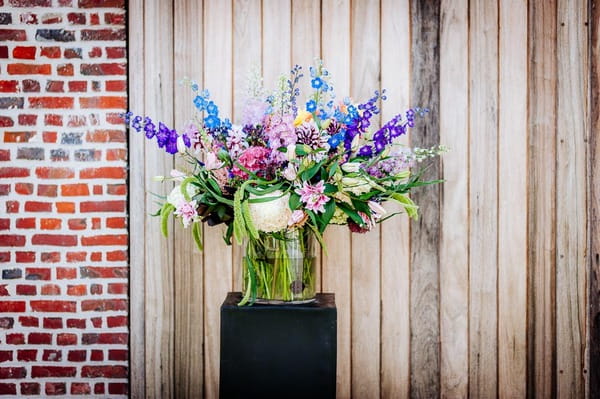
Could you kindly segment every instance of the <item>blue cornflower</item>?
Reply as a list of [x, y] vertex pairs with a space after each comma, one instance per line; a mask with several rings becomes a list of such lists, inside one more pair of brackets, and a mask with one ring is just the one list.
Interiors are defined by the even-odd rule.
[[218, 106], [212, 101], [210, 101], [206, 106], [206, 110], [210, 116], [211, 115], [218, 116]]
[[315, 77], [315, 78], [311, 80], [311, 84], [314, 89], [320, 89], [323, 85], [324, 84], [323, 80], [319, 77]]
[[215, 115], [210, 115], [205, 118], [204, 119], [204, 123], [206, 127], [210, 129], [214, 129], [220, 126], [220, 122], [219, 118]]
[[316, 102], [313, 100], [311, 100], [306, 103], [306, 108], [308, 112], [313, 112], [316, 110], [317, 106]]

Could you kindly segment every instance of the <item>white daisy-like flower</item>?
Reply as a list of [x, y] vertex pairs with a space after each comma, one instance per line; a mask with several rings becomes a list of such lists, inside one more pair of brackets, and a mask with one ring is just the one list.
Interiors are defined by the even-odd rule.
[[250, 194], [249, 199], [259, 198], [274, 197], [275, 199], [269, 201], [253, 203], [249, 202], [250, 215], [257, 230], [265, 232], [276, 232], [287, 228], [292, 211], [289, 207], [289, 193], [285, 195], [279, 190], [260, 196]]

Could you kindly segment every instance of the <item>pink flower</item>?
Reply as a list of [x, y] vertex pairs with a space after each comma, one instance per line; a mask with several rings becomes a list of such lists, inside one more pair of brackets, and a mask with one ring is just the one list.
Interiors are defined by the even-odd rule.
[[301, 189], [296, 189], [295, 192], [301, 196], [301, 200], [305, 205], [306, 209], [311, 210], [316, 212], [320, 212], [324, 213], [325, 211], [324, 205], [331, 199], [328, 196], [324, 194], [325, 187], [323, 181], [321, 180], [314, 186], [309, 184], [305, 181]]
[[[255, 172], [266, 168], [271, 150], [267, 148], [254, 146], [256, 147], [250, 147], [245, 150], [238, 159], [238, 162], [245, 168], [250, 171]], [[232, 173], [237, 176], [243, 178], [248, 178], [248, 174], [244, 171], [236, 166], [234, 166]]]
[[291, 227], [300, 227], [306, 222], [308, 218], [308, 214], [301, 210], [294, 210], [291, 214], [288, 221], [288, 226]]
[[241, 121], [242, 125], [261, 125], [266, 111], [268, 107], [267, 103], [261, 100], [255, 98], [251, 98], [247, 100], [242, 112], [242, 117]]
[[290, 145], [296, 144], [297, 138], [293, 122], [293, 116], [288, 114], [281, 116], [277, 114], [268, 116], [265, 120], [265, 134], [271, 148], [276, 149], [280, 147], [287, 147]]
[[184, 200], [180, 200], [175, 210], [174, 214], [181, 217], [184, 227], [188, 227], [190, 223], [194, 220], [197, 215], [196, 202], [195, 200], [188, 202]]

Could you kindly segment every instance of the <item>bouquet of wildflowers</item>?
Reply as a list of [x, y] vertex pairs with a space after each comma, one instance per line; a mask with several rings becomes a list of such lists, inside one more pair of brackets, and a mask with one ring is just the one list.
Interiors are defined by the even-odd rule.
[[[381, 127], [374, 127], [371, 121], [380, 111], [379, 102], [386, 99], [385, 91], [377, 92], [364, 103], [355, 103], [348, 98], [336, 100], [328, 71], [319, 60], [310, 70], [311, 94], [300, 104], [298, 84], [303, 75], [301, 66], [297, 66], [278, 80], [276, 89], [270, 94], [263, 88], [261, 78], [255, 75], [249, 80], [249, 88], [241, 120], [236, 124], [221, 116], [208, 91], [200, 89], [194, 81], [184, 80], [195, 93], [194, 105], [197, 111], [193, 119], [180, 134], [162, 123], [156, 124], [148, 117], [125, 114], [127, 123], [170, 154], [178, 154], [188, 161], [186, 170], [173, 170], [170, 177], [176, 184], [157, 214], [161, 217], [163, 234], [167, 234], [167, 221], [172, 215], [190, 230], [201, 250], [201, 223], [226, 226], [224, 238], [227, 244], [247, 242], [244, 264], [245, 294], [242, 303], [254, 302], [257, 297], [276, 298], [286, 301], [314, 296], [310, 257], [305, 257], [298, 266], [293, 260], [309, 248], [311, 235], [322, 245], [322, 235], [329, 224], [347, 225], [352, 232], [365, 233], [390, 216], [381, 204], [389, 200], [399, 203], [410, 217], [417, 218], [418, 209], [408, 195], [412, 188], [439, 181], [421, 181], [419, 172], [411, 172], [420, 161], [441, 154], [445, 149], [441, 146], [427, 149], [409, 148], [396, 144], [396, 139], [413, 127], [416, 117], [423, 116], [428, 110], [416, 108], [397, 115]], [[293, 277], [298, 269], [305, 274], [302, 278]]]

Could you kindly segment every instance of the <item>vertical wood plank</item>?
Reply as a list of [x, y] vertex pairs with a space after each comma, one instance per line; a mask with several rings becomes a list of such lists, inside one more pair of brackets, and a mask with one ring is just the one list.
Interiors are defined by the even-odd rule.
[[468, 328], [469, 306], [469, 229], [469, 199], [468, 182], [469, 136], [468, 123], [469, 119], [468, 98], [469, 81], [468, 74], [468, 48], [463, 44], [468, 42], [468, 1], [441, 0], [440, 17], [440, 142], [452, 150], [442, 157], [442, 176], [445, 182], [441, 187], [441, 196], [442, 200], [440, 213], [441, 229], [440, 254], [440, 396], [444, 398], [468, 397], [469, 356], [469, 332]]
[[[429, 397], [438, 396], [440, 391], [439, 336], [439, 287], [440, 189], [439, 185], [420, 187], [413, 195], [414, 201], [419, 204], [420, 212], [419, 221], [411, 221], [411, 263], [410, 288], [411, 316], [410, 320], [411, 340], [410, 346], [411, 356], [410, 360], [411, 366], [410, 393], [412, 397]], [[439, 123], [440, 97], [439, 74], [440, 70], [439, 43], [440, 1], [429, 1], [427, 2], [411, 2], [411, 76], [413, 84], [411, 88], [411, 102], [416, 106], [428, 107], [432, 110], [424, 119], [419, 119], [411, 137], [411, 146], [425, 148], [439, 144]], [[426, 180], [438, 179], [440, 175], [439, 159], [428, 163], [428, 168], [422, 177]]]
[[562, 188], [557, 193], [556, 207], [557, 217], [556, 289], [557, 345], [557, 396], [562, 397], [584, 397], [584, 368], [586, 344], [587, 286], [587, 241], [587, 206], [586, 189], [587, 181], [586, 144], [589, 124], [588, 119], [588, 73], [588, 42], [586, 25], [588, 7], [587, 0], [575, 3], [562, 0], [558, 0], [557, 70], [558, 74], [557, 149], [557, 184]]
[[600, 393], [600, 5], [597, 0], [592, 0], [590, 8], [591, 13], [589, 18], [591, 31], [590, 38], [590, 81], [591, 89], [590, 108], [591, 116], [589, 158], [590, 179], [589, 183], [590, 191], [588, 200], [590, 211], [589, 219], [590, 235], [590, 288], [589, 292], [590, 304], [590, 313], [589, 320], [590, 324], [589, 339], [590, 356], [589, 367], [589, 398]]
[[[159, 397], [168, 398], [174, 395], [174, 378], [173, 374], [174, 348], [173, 342], [174, 338], [173, 242], [173, 238], [166, 239], [158, 233], [157, 221], [152, 218], [146, 218], [146, 246], [145, 250], [146, 324], [145, 336], [146, 348], [146, 397]], [[145, 90], [145, 104], [144, 109], [147, 114], [155, 116], [169, 126], [173, 126], [173, 42], [173, 10], [171, 2], [145, 2], [144, 20], [153, 22], [144, 24], [145, 51], [144, 56]], [[145, 147], [148, 154], [145, 159], [146, 182], [145, 186], [146, 192], [166, 195], [170, 190], [170, 185], [152, 181], [150, 177], [167, 173], [173, 168], [173, 157], [156, 149], [155, 143], [147, 141]], [[146, 195], [146, 214], [156, 211], [155, 198], [151, 195]], [[173, 232], [173, 224], [171, 221], [168, 231]], [[164, 29], [158, 30], [154, 27], [159, 25]]]
[[[352, 234], [352, 271], [352, 298], [351, 332], [352, 336], [352, 398], [380, 398], [380, 282], [380, 229], [377, 227], [365, 235]], [[351, 96], [356, 101], [366, 101], [380, 86], [380, 7], [378, 2], [366, 1], [352, 1], [351, 8]], [[375, 126], [380, 123], [376, 120], [372, 120]]]
[[[189, 229], [185, 229], [177, 221], [174, 231], [174, 265], [175, 287], [174, 291], [175, 309], [174, 398], [201, 398], [203, 390], [203, 254], [197, 249]], [[174, 80], [178, 81], [186, 76], [197, 81], [202, 78], [202, 48], [197, 45], [202, 42], [202, 1], [175, 0], [173, 4], [174, 14]], [[174, 104], [175, 127], [182, 129], [191, 118], [193, 109], [193, 91], [187, 86], [177, 85], [175, 89]], [[186, 170], [188, 163], [176, 157], [176, 167]]]
[[[215, 227], [205, 229], [204, 278], [204, 337], [205, 359], [204, 363], [205, 387], [205, 397], [210, 398], [218, 398], [220, 323], [220, 306], [231, 287], [232, 277], [232, 250], [223, 240], [224, 227], [220, 225]], [[232, 76], [232, 23], [233, 17], [232, 0], [206, 0], [204, 4], [204, 82], [203, 86], [210, 91], [212, 100], [218, 105], [221, 118], [230, 117], [232, 110], [232, 91], [233, 87]]]
[[469, 38], [470, 101], [469, 120], [470, 140], [469, 169], [470, 191], [470, 240], [469, 257], [470, 265], [469, 364], [469, 393], [471, 397], [497, 397], [497, 256], [498, 228], [497, 165], [498, 91], [498, 11], [496, 2], [476, 2], [470, 3]]
[[[349, 398], [351, 393], [351, 272], [351, 234], [347, 226], [336, 226], [330, 225], [326, 231], [324, 238], [328, 251], [328, 255], [323, 254], [322, 265], [322, 291], [335, 293], [337, 312], [337, 372], [336, 389], [338, 398]], [[350, 0], [323, 0], [322, 7], [322, 15], [336, 15], [322, 26], [321, 39], [323, 60], [332, 77], [332, 83], [339, 100], [350, 93]]]
[[291, 59], [291, 4], [290, 0], [263, 0], [262, 15], [262, 22], [263, 36], [262, 47], [263, 45], [262, 55], [263, 75], [266, 88], [270, 89], [274, 88], [276, 80], [281, 74], [286, 74], [290, 71]]
[[[244, 102], [247, 97], [247, 85], [249, 72], [256, 67], [260, 73], [262, 68], [261, 50], [262, 46], [261, 37], [262, 28], [261, 23], [261, 0], [234, 0], [233, 6], [233, 107], [232, 122], [239, 123], [243, 109]], [[232, 246], [232, 272], [233, 280], [232, 285], [234, 291], [242, 291], [241, 265], [243, 253], [243, 247], [234, 242]]]
[[[130, 130], [128, 153], [129, 165], [129, 230], [130, 242], [129, 265], [130, 305], [130, 387], [131, 397], [135, 399], [146, 397], [145, 325], [146, 320], [145, 307], [145, 252], [146, 224], [147, 214], [145, 204], [146, 189], [145, 156], [145, 137]], [[140, 23], [144, 18], [144, 1], [133, 0], [128, 5], [128, 56], [129, 108], [140, 112], [144, 112], [145, 86], [144, 61], [144, 24]]]
[[527, 0], [502, 0], [499, 5], [499, 62], [498, 171], [498, 195], [500, 199], [498, 203], [498, 385], [500, 398], [523, 398], [526, 393], [526, 381], [527, 257], [527, 178], [527, 166]]
[[528, 332], [528, 397], [538, 397], [543, 398], [555, 396], [554, 376], [556, 371], [555, 340], [556, 335], [555, 308], [556, 237], [555, 233], [556, 213], [556, 78], [556, 1], [530, 1], [528, 14], [529, 56], [529, 161], [528, 238], [529, 277]]
[[[410, 224], [407, 215], [400, 215], [384, 222], [381, 226], [381, 398], [408, 398], [410, 381], [410, 261]], [[388, 100], [382, 104], [382, 115], [383, 123], [409, 107], [410, 85], [410, 1], [382, 0], [381, 7], [381, 87], [386, 89]], [[385, 205], [389, 213], [401, 211], [400, 206], [392, 202]], [[408, 134], [396, 140], [399, 145], [408, 145]]]

